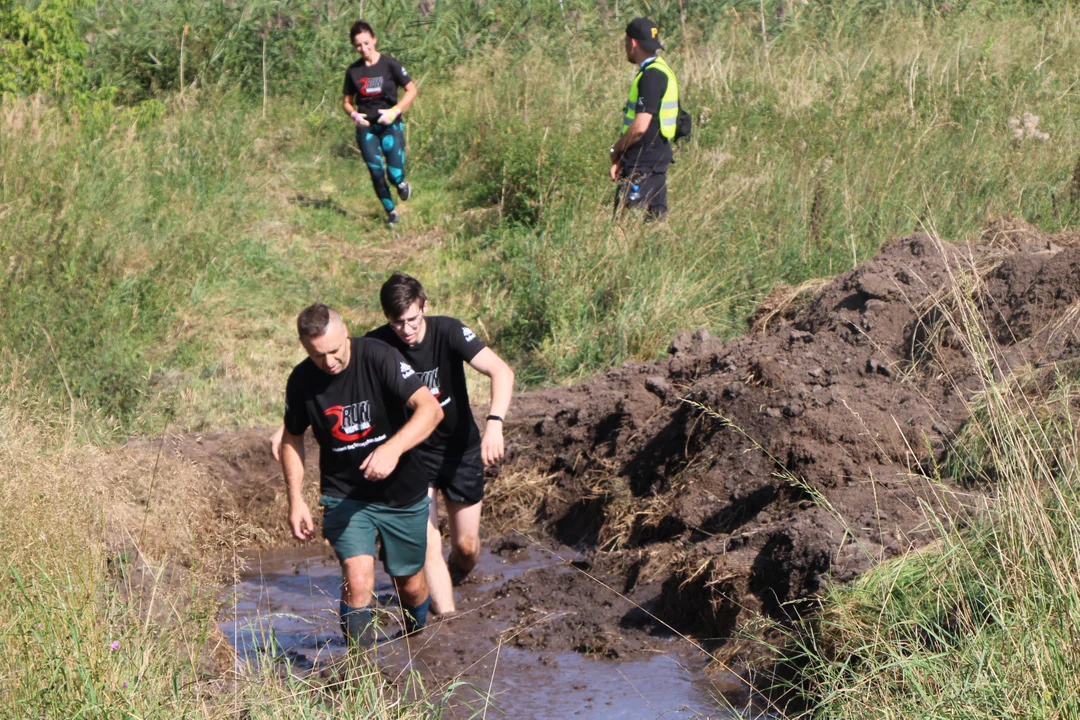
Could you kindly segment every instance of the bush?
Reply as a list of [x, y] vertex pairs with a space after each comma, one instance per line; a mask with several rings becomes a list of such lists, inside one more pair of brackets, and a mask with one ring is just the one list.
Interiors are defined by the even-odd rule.
[[88, 79], [83, 64], [87, 56], [87, 45], [80, 35], [76, 11], [88, 4], [88, 0], [42, 0], [32, 10], [13, 0], [0, 0], [0, 94], [27, 94], [46, 90], [60, 96], [82, 98], [89, 95]]

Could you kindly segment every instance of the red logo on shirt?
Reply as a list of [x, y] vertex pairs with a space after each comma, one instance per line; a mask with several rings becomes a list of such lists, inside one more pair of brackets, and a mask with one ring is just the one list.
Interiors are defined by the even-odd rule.
[[362, 83], [358, 86], [359, 94], [366, 97], [374, 97], [382, 94], [383, 76], [376, 77], [367, 77], [361, 78]]
[[338, 405], [326, 409], [323, 414], [328, 417], [334, 417], [336, 421], [329, 431], [335, 439], [345, 442], [353, 442], [364, 438], [372, 431], [373, 427], [370, 421], [370, 407], [367, 400], [347, 406]]

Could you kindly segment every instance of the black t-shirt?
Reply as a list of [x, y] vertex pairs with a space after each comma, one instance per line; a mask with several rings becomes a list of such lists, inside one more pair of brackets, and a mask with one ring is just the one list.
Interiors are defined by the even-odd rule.
[[657, 172], [666, 172], [672, 160], [673, 154], [669, 140], [660, 133], [659, 112], [668, 81], [663, 71], [650, 65], [646, 66], [638, 85], [638, 97], [635, 113], [648, 113], [653, 116], [642, 138], [625, 152], [620, 161], [623, 176], [636, 172], [648, 173]]
[[444, 418], [437, 428], [421, 446], [423, 449], [448, 455], [460, 455], [480, 447], [481, 437], [472, 413], [468, 395], [464, 363], [470, 362], [486, 346], [474, 332], [457, 319], [441, 316], [425, 317], [426, 329], [423, 341], [414, 346], [407, 346], [388, 324], [369, 332], [367, 336], [383, 340], [402, 353], [444, 409]]
[[378, 119], [378, 110], [390, 108], [397, 104], [399, 88], [405, 87], [412, 79], [398, 61], [388, 55], [382, 54], [375, 64], [369, 66], [361, 59], [351, 65], [346, 72], [343, 88], [343, 95], [350, 96], [357, 111], [364, 115], [369, 122], [375, 123]]
[[367, 338], [352, 338], [350, 363], [340, 374], [331, 375], [319, 369], [309, 357], [295, 367], [287, 382], [284, 424], [289, 433], [301, 436], [310, 425], [320, 446], [321, 493], [332, 497], [349, 498], [394, 507], [408, 506], [419, 500], [427, 491], [423, 473], [415, 467], [410, 453], [403, 454], [394, 472], [386, 480], [367, 481], [359, 467], [371, 452], [399, 430], [407, 421], [408, 411], [405, 403], [424, 383], [397, 350], [382, 342]]

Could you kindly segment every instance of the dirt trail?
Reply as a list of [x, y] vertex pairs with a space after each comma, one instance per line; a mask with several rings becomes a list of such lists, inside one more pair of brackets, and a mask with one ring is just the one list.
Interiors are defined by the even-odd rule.
[[[725, 344], [702, 331], [677, 335], [666, 361], [627, 364], [576, 386], [530, 392], [517, 399], [507, 428], [514, 453], [490, 485], [492, 519], [521, 511], [499, 506], [512, 501], [538, 507], [531, 532], [589, 553], [569, 573], [546, 569], [515, 580], [499, 591], [508, 617], [495, 618], [524, 628], [540, 610], [566, 609], [552, 620], [515, 636], [519, 646], [571, 649], [618, 658], [645, 648], [667, 625], [690, 634], [730, 657], [753, 651], [728, 641], [739, 625], [760, 615], [786, 620], [828, 583], [848, 581], [873, 564], [933, 540], [932, 516], [968, 513], [976, 496], [947, 478], [938, 485], [922, 477], [943, 456], [966, 417], [966, 400], [982, 386], [968, 351], [949, 325], [950, 293], [958, 282], [1001, 348], [995, 360], [1000, 375], [1077, 356], [1080, 335], [1080, 243], [1072, 236], [1049, 237], [1022, 223], [1001, 220], [971, 243], [941, 244], [924, 233], [888, 242], [874, 259], [792, 301], [790, 289], [778, 288], [751, 320], [752, 332]], [[265, 430], [168, 438], [169, 451], [205, 470], [219, 511], [265, 529], [263, 545], [285, 544], [285, 498], [278, 468], [265, 451]], [[510, 534], [497, 541], [503, 553], [525, 536]]]

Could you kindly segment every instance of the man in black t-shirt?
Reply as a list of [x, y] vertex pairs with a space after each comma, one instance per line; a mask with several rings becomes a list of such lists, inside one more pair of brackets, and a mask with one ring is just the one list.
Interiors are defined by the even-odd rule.
[[[503, 421], [513, 393], [514, 373], [504, 361], [459, 320], [450, 317], [426, 316], [427, 296], [419, 281], [403, 273], [395, 273], [382, 286], [379, 300], [389, 322], [366, 335], [384, 341], [399, 350], [423, 380], [444, 411], [444, 419], [428, 439], [413, 451], [429, 486], [428, 548], [425, 569], [435, 613], [444, 614], [456, 611], [451, 585], [462, 580], [474, 568], [481, 552], [479, 530], [484, 489], [484, 467], [498, 462], [504, 456]], [[482, 437], [473, 416], [466, 383], [465, 363], [491, 379], [490, 407]], [[448, 564], [443, 558], [437, 507], [440, 490], [446, 505], [451, 547]]]
[[678, 110], [678, 90], [673, 71], [655, 51], [663, 49], [655, 23], [647, 18], [636, 18], [626, 27], [625, 46], [627, 60], [639, 67], [625, 109], [623, 133], [608, 151], [611, 164], [609, 175], [612, 181], [619, 183], [615, 201], [616, 212], [622, 207], [645, 207], [650, 218], [659, 218], [667, 213], [666, 174], [673, 159], [672, 142]]
[[311, 538], [313, 530], [312, 514], [302, 495], [304, 456], [303, 435], [310, 426], [320, 447], [320, 505], [324, 506], [323, 531], [341, 562], [343, 580], [340, 612], [346, 643], [370, 644], [372, 636], [370, 603], [374, 595], [375, 535], [381, 536], [385, 568], [393, 579], [399, 595], [405, 632], [413, 632], [424, 626], [430, 599], [423, 571], [426, 550], [427, 488], [412, 449], [426, 439], [442, 419], [444, 411], [399, 352], [377, 339], [351, 339], [341, 318], [326, 305], [314, 304], [300, 313], [297, 322], [298, 333], [309, 358], [296, 366], [288, 379], [280, 456], [289, 497], [289, 522], [294, 536], [303, 542]]
[[[416, 84], [397, 60], [376, 50], [377, 40], [370, 25], [363, 21], [357, 21], [350, 27], [350, 40], [361, 57], [347, 69], [343, 85], [343, 108], [357, 126], [356, 138], [377, 195], [387, 215], [388, 224], [395, 225], [399, 220], [386, 178], [395, 186], [400, 200], [405, 201], [410, 197], [412, 190], [405, 178], [405, 138], [401, 115], [411, 105], [418, 92]], [[400, 88], [404, 90], [403, 97], [398, 97]]]

